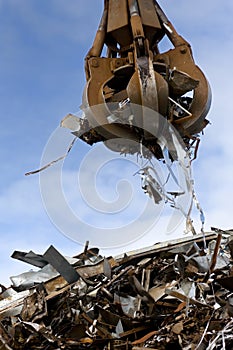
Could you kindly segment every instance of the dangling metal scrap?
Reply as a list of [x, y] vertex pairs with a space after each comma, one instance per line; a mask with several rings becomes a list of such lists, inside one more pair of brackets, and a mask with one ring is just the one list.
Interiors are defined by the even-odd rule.
[[[93, 44], [86, 57], [85, 64], [85, 70], [87, 83], [84, 91], [82, 108], [85, 115], [78, 128], [74, 133], [86, 142], [90, 144], [101, 141], [124, 138], [141, 142], [158, 158], [163, 158], [155, 136], [151, 135], [148, 131], [148, 127], [144, 110], [135, 108], [135, 106], [141, 106], [160, 115], [167, 121], [173, 125], [183, 139], [188, 149], [197, 135], [208, 123], [206, 116], [210, 108], [211, 96], [210, 88], [207, 80], [200, 68], [195, 64], [190, 45], [183, 37], [179, 35], [158, 4], [156, 0], [105, 0], [103, 14]], [[164, 37], [168, 38], [174, 48], [164, 52], [160, 51], [159, 44]], [[131, 111], [125, 116], [122, 111], [127, 106]], [[106, 143], [112, 150], [121, 151], [118, 147], [114, 147]], [[67, 118], [61, 124], [66, 127]], [[98, 106], [97, 111], [93, 106]]]

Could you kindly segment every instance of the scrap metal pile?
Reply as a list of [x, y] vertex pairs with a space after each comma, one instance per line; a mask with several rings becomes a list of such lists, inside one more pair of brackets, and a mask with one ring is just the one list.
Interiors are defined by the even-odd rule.
[[130, 349], [134, 350], [147, 348], [156, 349], [233, 349], [233, 248], [232, 231], [215, 230], [209, 233], [156, 244], [150, 247], [118, 256], [105, 258], [100, 255], [97, 248], [88, 249], [88, 244], [82, 253], [72, 258], [64, 258], [52, 245], [43, 256], [34, 253], [14, 252], [12, 257], [39, 267], [38, 271], [31, 271], [11, 278], [12, 286], [7, 289], [1, 285], [0, 304], [0, 349], [8, 350], [25, 349]]

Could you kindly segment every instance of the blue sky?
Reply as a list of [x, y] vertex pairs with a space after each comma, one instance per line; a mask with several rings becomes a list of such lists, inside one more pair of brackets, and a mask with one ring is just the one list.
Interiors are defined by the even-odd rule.
[[[27, 266], [10, 258], [11, 253], [15, 250], [32, 250], [42, 253], [52, 243], [65, 254], [72, 255], [80, 251], [81, 246], [62, 235], [51, 222], [45, 211], [40, 194], [39, 176], [24, 177], [25, 172], [38, 168], [44, 147], [63, 117], [70, 112], [77, 112], [81, 103], [82, 92], [84, 85], [83, 58], [91, 45], [102, 11], [102, 0], [0, 0], [0, 77], [1, 81], [0, 92], [1, 125], [0, 134], [1, 145], [0, 220], [1, 239], [0, 250], [0, 264], [1, 268], [0, 283], [9, 284], [9, 276], [25, 271]], [[197, 193], [206, 216], [206, 230], [215, 225], [226, 229], [232, 227], [233, 188], [232, 181], [233, 170], [232, 135], [232, 114], [233, 82], [232, 77], [233, 45], [233, 32], [232, 25], [233, 5], [231, 1], [223, 2], [218, 0], [206, 1], [190, 1], [178, 0], [174, 3], [167, 0], [161, 0], [160, 4], [179, 32], [191, 43], [196, 61], [206, 74], [210, 82], [213, 94], [212, 108], [208, 116], [212, 124], [206, 128], [200, 147], [198, 158], [194, 165], [194, 176]], [[66, 177], [68, 192], [73, 193], [71, 184], [76, 182], [76, 158], [88, 151], [81, 143], [72, 150], [72, 156], [67, 161], [68, 171]], [[138, 241], [134, 247], [142, 247], [171, 237], [162, 234], [162, 221], [160, 226]], [[74, 204], [77, 199], [77, 195], [69, 198]], [[99, 182], [102, 189], [108, 184]], [[140, 194], [136, 203], [143, 201]], [[87, 233], [83, 233], [84, 242]], [[181, 228], [180, 236], [184, 235]]]

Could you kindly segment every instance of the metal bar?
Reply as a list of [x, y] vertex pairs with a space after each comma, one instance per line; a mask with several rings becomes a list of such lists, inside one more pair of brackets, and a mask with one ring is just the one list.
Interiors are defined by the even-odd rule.
[[139, 13], [139, 9], [138, 5], [137, 0], [128, 0], [129, 7], [129, 11], [131, 16], [137, 16], [141, 15]]
[[[94, 57], [100, 57], [105, 42], [107, 27], [108, 12], [109, 0], [105, 0], [103, 14], [101, 19], [99, 25], [93, 44], [91, 48], [88, 52], [86, 56], [86, 62], [89, 58]], [[86, 63], [85, 69], [87, 80], [90, 78], [89, 73], [87, 62]]]
[[170, 97], [168, 97], [169, 100], [175, 104], [180, 108], [186, 113], [190, 116], [191, 116], [193, 115], [180, 104]]
[[[169, 241], [158, 243], [154, 245], [133, 251], [130, 251], [125, 254], [120, 255], [115, 257], [115, 261], [119, 263], [125, 262], [129, 262], [137, 258], [143, 258], [144, 256], [148, 256], [165, 251], [184, 245], [188, 243], [197, 242], [203, 242], [203, 234], [198, 234], [198, 235], [181, 238]], [[212, 232], [209, 232], [205, 233], [206, 240], [211, 241], [209, 240], [216, 239], [217, 235], [217, 234]]]
[[43, 256], [61, 275], [69, 284], [72, 283], [76, 282], [80, 277], [78, 273], [66, 259], [52, 246], [50, 246]]
[[189, 44], [183, 37], [179, 35], [174, 27], [165, 14], [162, 9], [159, 5], [156, 0], [154, 0], [154, 3], [156, 11], [159, 17], [162, 22], [167, 35], [175, 47], [182, 45], [189, 45]]
[[210, 273], [212, 273], [213, 272], [216, 265], [218, 252], [219, 252], [220, 245], [221, 243], [222, 235], [220, 232], [217, 237], [217, 238], [214, 251], [211, 261], [210, 268]]
[[16, 251], [15, 250], [11, 256], [13, 258], [27, 263], [37, 267], [42, 268], [46, 265], [49, 263], [41, 256], [42, 255], [36, 254], [32, 251], [26, 252]]

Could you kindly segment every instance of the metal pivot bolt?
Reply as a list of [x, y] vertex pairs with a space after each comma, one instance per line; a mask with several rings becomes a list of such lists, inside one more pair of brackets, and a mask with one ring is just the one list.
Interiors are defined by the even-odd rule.
[[92, 67], [96, 68], [99, 67], [99, 64], [97, 59], [93, 59], [91, 63]]

